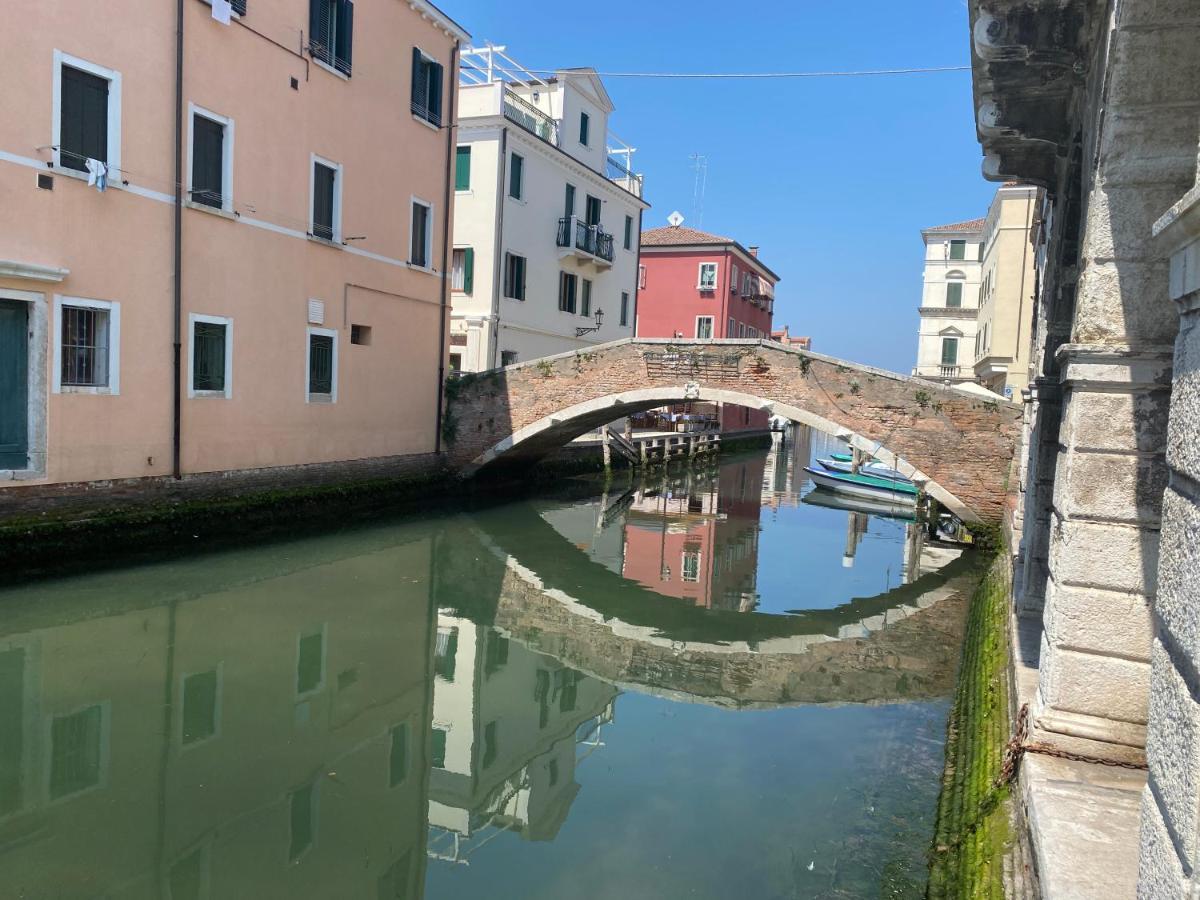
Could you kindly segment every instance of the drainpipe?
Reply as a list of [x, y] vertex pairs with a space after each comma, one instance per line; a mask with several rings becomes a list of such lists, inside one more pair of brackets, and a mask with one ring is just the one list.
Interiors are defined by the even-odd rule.
[[175, 184], [173, 268], [174, 284], [173, 307], [173, 376], [172, 473], [175, 479], [181, 479], [181, 419], [182, 367], [181, 363], [182, 255], [183, 152], [183, 60], [184, 38], [184, 0], [177, 0], [176, 11], [175, 131], [174, 137], [175, 155]]
[[640, 295], [640, 281], [642, 252], [641, 247], [641, 238], [643, 226], [644, 209], [639, 208], [638, 217], [638, 247], [635, 266], [635, 275], [632, 316], [632, 333], [635, 339], [638, 335], [638, 306]]
[[[451, 235], [450, 229], [452, 196], [453, 161], [455, 154], [455, 104], [457, 93], [457, 82], [452, 80], [452, 88], [449, 92], [447, 124], [445, 125], [447, 146], [445, 164], [442, 271], [442, 285], [439, 326], [438, 357], [438, 374], [436, 391], [435, 454], [442, 451], [442, 428], [444, 413], [444, 391], [447, 348], [446, 347], [447, 314], [449, 306], [450, 279], [448, 269]], [[447, 73], [454, 80], [460, 44], [456, 41], [452, 50]]]

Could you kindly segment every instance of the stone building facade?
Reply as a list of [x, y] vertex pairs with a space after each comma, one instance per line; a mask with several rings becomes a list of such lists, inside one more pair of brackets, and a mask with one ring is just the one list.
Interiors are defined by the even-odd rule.
[[[1037, 280], [1020, 505], [1013, 520], [1019, 540], [1014, 582], [1016, 612], [1027, 620], [1019, 634], [1041, 631], [1040, 647], [1019, 646], [1019, 655], [1036, 663], [1037, 688], [1030, 715], [1031, 741], [1108, 762], [1148, 763], [1149, 775], [1142, 799], [1140, 865], [1130, 847], [1128, 885], [1111, 884], [1112, 895], [1149, 897], [1191, 896], [1200, 820], [1200, 722], [1197, 627], [1198, 450], [1195, 315], [1196, 216], [1186, 198], [1156, 227], [1156, 222], [1194, 186], [1200, 121], [1200, 4], [1184, 0], [973, 0], [970, 4], [976, 114], [987, 178], [1019, 179], [1048, 191], [1032, 228]], [[1044, 847], [1035, 846], [1039, 866], [1056, 863]]]

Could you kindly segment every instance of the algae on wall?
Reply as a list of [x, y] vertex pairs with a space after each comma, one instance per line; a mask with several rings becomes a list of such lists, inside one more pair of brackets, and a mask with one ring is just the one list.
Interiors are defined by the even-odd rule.
[[932, 900], [947, 898], [1004, 898], [1003, 863], [1010, 839], [1011, 803], [1009, 786], [996, 786], [1010, 729], [1007, 670], [1009, 658], [1007, 630], [1008, 604], [1007, 554], [1000, 551], [971, 600], [957, 689], [947, 728], [946, 762], [938, 808], [927, 895]]

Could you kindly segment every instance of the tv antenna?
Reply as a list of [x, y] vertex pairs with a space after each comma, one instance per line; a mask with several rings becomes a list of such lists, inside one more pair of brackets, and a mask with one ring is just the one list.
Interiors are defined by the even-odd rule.
[[707, 156], [694, 152], [690, 157], [692, 161], [692, 168], [695, 173], [693, 200], [693, 212], [696, 216], [698, 226], [703, 227], [704, 203], [706, 190], [708, 162]]

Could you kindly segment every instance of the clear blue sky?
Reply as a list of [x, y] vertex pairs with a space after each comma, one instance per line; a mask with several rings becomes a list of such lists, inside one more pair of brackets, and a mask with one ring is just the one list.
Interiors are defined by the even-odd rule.
[[[920, 228], [984, 215], [995, 188], [980, 177], [980, 148], [975, 140], [970, 71], [870, 78], [731, 81], [606, 78], [616, 109], [610, 127], [637, 149], [636, 168], [646, 175], [647, 227], [662, 225], [675, 208], [699, 228], [692, 209], [694, 174], [689, 157], [695, 152], [708, 156], [708, 180], [702, 228], [762, 247], [762, 259], [781, 275], [774, 322], [813, 336], [816, 351], [908, 373], [914, 363], [922, 267]], [[488, 0], [439, 0], [439, 5], [482, 42], [507, 45], [510, 55], [532, 69], [587, 65], [602, 71], [813, 71], [961, 65], [969, 64], [969, 31], [964, 0], [862, 0], [851, 4], [818, 0], [758, 0], [736, 4], [706, 0], [647, 0], [631, 4], [563, 4], [525, 8]]]

